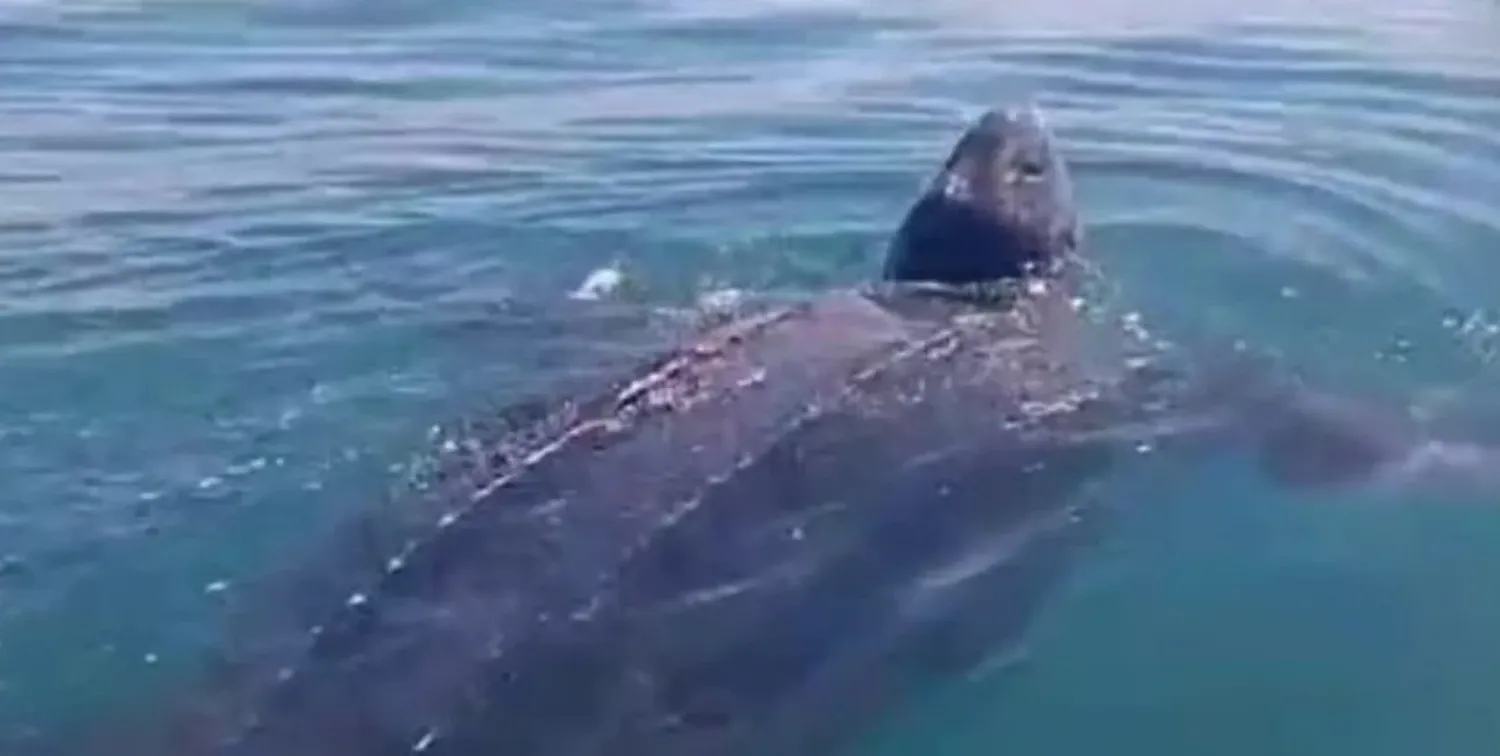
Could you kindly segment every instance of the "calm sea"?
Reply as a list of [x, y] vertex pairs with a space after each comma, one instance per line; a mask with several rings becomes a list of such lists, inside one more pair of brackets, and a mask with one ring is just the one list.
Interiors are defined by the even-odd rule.
[[[1500, 322], [1500, 6], [1493, 0], [578, 0], [222, 0], [0, 0], [0, 734], [53, 729], [166, 684], [215, 633], [218, 608], [240, 578], [308, 547], [333, 518], [396, 491], [440, 426], [567, 375], [630, 359], [658, 338], [633, 312], [682, 306], [710, 288], [797, 291], [855, 282], [873, 272], [881, 241], [966, 118], [994, 101], [1031, 96], [1042, 104], [1074, 161], [1094, 252], [1113, 277], [1118, 301], [1176, 340], [1247, 340], [1332, 386], [1500, 415], [1494, 357]], [[862, 751], [872, 755], [1493, 756], [1500, 753], [1500, 508], [1473, 501], [1276, 495], [1237, 458], [1191, 467], [1158, 459], [1118, 485], [1132, 512], [1053, 602], [1008, 673], [959, 685], [886, 725]], [[592, 271], [613, 265], [639, 283], [629, 303], [577, 302], [567, 296]]]

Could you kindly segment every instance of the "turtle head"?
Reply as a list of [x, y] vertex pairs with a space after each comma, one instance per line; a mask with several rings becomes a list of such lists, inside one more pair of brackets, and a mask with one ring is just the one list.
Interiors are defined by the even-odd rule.
[[1053, 137], [1035, 104], [989, 109], [962, 134], [942, 168], [908, 212], [891, 241], [882, 277], [889, 281], [919, 281], [958, 285], [1052, 275], [1079, 245], [1080, 233], [1071, 179]]

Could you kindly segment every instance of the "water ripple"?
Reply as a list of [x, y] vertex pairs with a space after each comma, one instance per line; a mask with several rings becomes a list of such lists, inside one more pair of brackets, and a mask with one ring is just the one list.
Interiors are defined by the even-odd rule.
[[[297, 509], [322, 513], [378, 496], [431, 423], [546, 381], [546, 376], [654, 343], [646, 325], [611, 321], [583, 331], [565, 295], [592, 269], [619, 262], [646, 281], [653, 302], [680, 304], [706, 285], [810, 289], [867, 275], [882, 237], [966, 117], [997, 100], [1035, 95], [1045, 106], [1076, 165], [1094, 246], [1127, 297], [1178, 329], [1247, 335], [1335, 370], [1420, 353], [1380, 380], [1491, 381], [1500, 297], [1490, 280], [1500, 236], [1500, 58], [1492, 44], [1500, 14], [1477, 0], [1264, 2], [1250, 18], [1233, 3], [985, 3], [950, 0], [605, 1], [561, 5], [271, 0], [226, 4], [0, 1], [0, 397], [0, 558], [18, 558], [49, 580], [14, 581], [0, 560], [0, 699], [8, 727], [73, 694], [79, 681], [132, 676], [185, 624], [202, 629], [219, 605], [201, 586], [253, 571], [303, 531]], [[16, 672], [30, 653], [48, 657], [58, 627], [74, 649], [114, 649], [110, 658], [78, 652], [62, 673]], [[138, 585], [129, 626], [100, 620], [127, 582]]]

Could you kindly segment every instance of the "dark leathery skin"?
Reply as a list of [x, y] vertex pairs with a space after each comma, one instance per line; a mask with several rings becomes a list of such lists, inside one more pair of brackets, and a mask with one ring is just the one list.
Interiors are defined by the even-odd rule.
[[[734, 474], [704, 489], [698, 504], [623, 564], [617, 581], [582, 621], [532, 636], [486, 673], [487, 689], [460, 725], [432, 744], [430, 753], [619, 756], [811, 756], [844, 741], [912, 689], [970, 669], [1020, 635], [1040, 599], [1063, 573], [1073, 550], [1091, 531], [1079, 524], [1078, 488], [1101, 474], [1122, 446], [1120, 439], [1047, 433], [1075, 420], [1081, 398], [1101, 389], [1092, 377], [1074, 375], [1034, 338], [1022, 310], [986, 314], [965, 325], [939, 327], [871, 365], [798, 432], [786, 434]], [[1002, 554], [938, 593], [927, 608], [910, 608], [922, 582], [956, 558]], [[1094, 422], [1108, 422], [1110, 415], [1096, 399]]]
[[[390, 558], [390, 568], [366, 590], [354, 595], [320, 627], [309, 629], [306, 653], [279, 671], [268, 690], [245, 692], [238, 704], [220, 708], [218, 725], [191, 724], [184, 730], [227, 739], [223, 753], [286, 756], [359, 756], [437, 749], [453, 719], [486, 693], [476, 674], [503, 661], [519, 638], [550, 633], [597, 598], [614, 570], [675, 519], [698, 504], [703, 487], [727, 479], [843, 389], [847, 377], [909, 335], [909, 325], [852, 293], [729, 325], [664, 360], [621, 392], [574, 409], [564, 431], [514, 456], [519, 462], [471, 502], [445, 515], [429, 536]], [[206, 743], [175, 745], [173, 753], [217, 753]]]

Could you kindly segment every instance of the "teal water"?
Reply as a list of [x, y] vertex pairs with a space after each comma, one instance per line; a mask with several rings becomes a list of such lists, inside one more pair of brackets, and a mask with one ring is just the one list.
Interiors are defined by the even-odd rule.
[[[856, 281], [873, 271], [882, 239], [965, 119], [996, 99], [1035, 96], [1072, 155], [1094, 252], [1116, 281], [1118, 301], [1176, 340], [1246, 340], [1334, 387], [1482, 402], [1493, 393], [1500, 302], [1500, 7], [1491, 0], [1179, 0], [986, 3], [960, 0], [516, 0], [228, 0], [214, 4], [94, 0], [0, 0], [0, 739], [53, 730], [168, 684], [214, 636], [224, 597], [245, 577], [315, 545], [321, 528], [352, 509], [388, 497], [430, 446], [434, 427], [568, 375], [617, 364], [660, 340], [640, 307], [681, 307], [707, 288], [806, 290]], [[1500, 509], [1482, 501], [1281, 495], [1264, 488], [1241, 459], [1190, 468], [1155, 458], [1118, 486], [1132, 513], [1058, 597], [1008, 673], [959, 685], [883, 726], [861, 750], [873, 755], [1121, 754], [1494, 756], [1500, 744]], [[590, 271], [616, 263], [644, 283], [644, 302], [584, 305], [566, 296]]]

